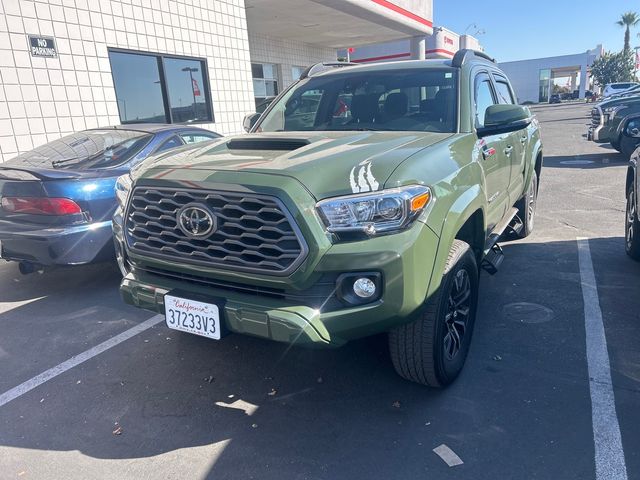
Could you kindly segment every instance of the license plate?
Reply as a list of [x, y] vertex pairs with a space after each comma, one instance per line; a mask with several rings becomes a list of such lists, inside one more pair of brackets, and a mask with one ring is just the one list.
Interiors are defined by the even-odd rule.
[[217, 305], [176, 297], [169, 295], [165, 295], [164, 299], [166, 324], [169, 328], [218, 340], [221, 338], [220, 331], [220, 311]]

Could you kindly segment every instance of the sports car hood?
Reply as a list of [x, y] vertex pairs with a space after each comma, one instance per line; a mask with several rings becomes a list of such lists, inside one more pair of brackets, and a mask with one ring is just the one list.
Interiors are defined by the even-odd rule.
[[250, 134], [226, 138], [198, 149], [160, 156], [144, 162], [144, 167], [133, 176], [160, 178], [163, 170], [188, 169], [192, 174], [195, 170], [239, 172], [238, 182], [242, 183], [242, 171], [292, 177], [304, 185], [317, 199], [346, 194], [378, 190], [382, 188], [385, 182], [400, 163], [416, 153], [454, 135], [450, 133], [349, 131], [351, 132], [299, 132]]

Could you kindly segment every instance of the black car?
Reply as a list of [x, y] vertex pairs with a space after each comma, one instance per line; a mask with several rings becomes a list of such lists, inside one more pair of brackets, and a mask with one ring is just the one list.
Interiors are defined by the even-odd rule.
[[560, 103], [562, 102], [561, 95], [558, 93], [554, 93], [556, 94], [552, 94], [549, 99], [549, 103], [552, 104]]
[[129, 172], [131, 168], [150, 156], [179, 147], [220, 138], [219, 134], [200, 128], [179, 125], [135, 124], [82, 131], [48, 143], [0, 164], [0, 259], [20, 262], [20, 269], [24, 273], [40, 270], [46, 266], [85, 264], [114, 257], [111, 227], [111, 219], [117, 206], [115, 188], [116, 178]]
[[631, 158], [638, 147], [640, 147], [640, 114], [632, 114], [623, 119], [618, 126], [620, 142], [618, 150], [627, 158]]
[[625, 245], [626, 253], [636, 261], [640, 261], [640, 219], [638, 215], [639, 199], [638, 195], [640, 191], [638, 175], [638, 165], [640, 162], [640, 147], [632, 154], [628, 170], [626, 184], [626, 204], [625, 227]]

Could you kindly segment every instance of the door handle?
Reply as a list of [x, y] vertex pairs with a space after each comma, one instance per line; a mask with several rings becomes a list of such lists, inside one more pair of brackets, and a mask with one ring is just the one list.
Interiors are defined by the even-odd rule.
[[513, 146], [509, 145], [504, 150], [504, 154], [508, 156], [510, 156], [513, 150]]

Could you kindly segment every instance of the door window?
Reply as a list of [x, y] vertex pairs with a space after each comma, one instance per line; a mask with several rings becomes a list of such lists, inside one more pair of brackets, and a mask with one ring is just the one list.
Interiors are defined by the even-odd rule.
[[497, 103], [494, 96], [489, 76], [486, 74], [482, 74], [477, 77], [476, 76], [475, 89], [476, 119], [476, 127], [483, 127], [485, 120], [485, 114], [488, 107]]
[[498, 102], [501, 104], [515, 104], [514, 98], [510, 87], [507, 80], [499, 76], [495, 76], [496, 91], [498, 98]]

